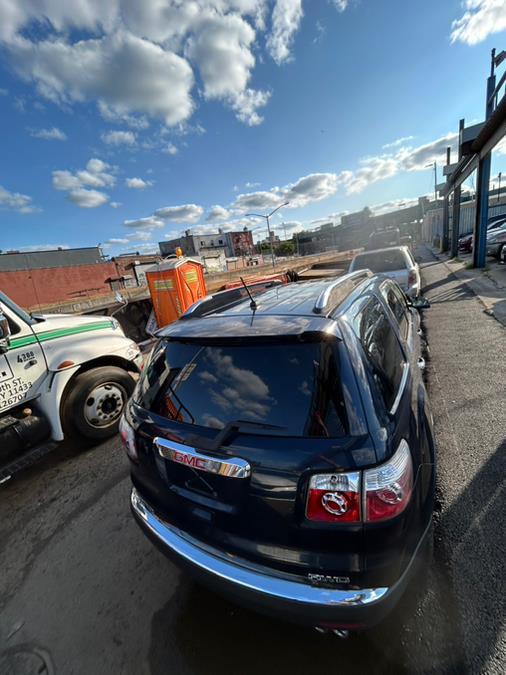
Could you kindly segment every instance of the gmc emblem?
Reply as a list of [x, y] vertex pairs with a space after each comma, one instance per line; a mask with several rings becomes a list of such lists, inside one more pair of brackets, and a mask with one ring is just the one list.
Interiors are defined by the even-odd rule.
[[208, 470], [207, 464], [207, 460], [201, 458], [196, 455], [191, 455], [179, 451], [175, 451], [172, 456], [172, 460], [178, 463], [186, 465], [190, 467], [204, 471]]
[[240, 458], [232, 458], [222, 459], [202, 454], [193, 447], [186, 446], [175, 441], [170, 441], [159, 437], [155, 437], [153, 443], [159, 454], [163, 458], [186, 466], [192, 469], [214, 474], [229, 478], [248, 478], [251, 474], [251, 468], [248, 462]]

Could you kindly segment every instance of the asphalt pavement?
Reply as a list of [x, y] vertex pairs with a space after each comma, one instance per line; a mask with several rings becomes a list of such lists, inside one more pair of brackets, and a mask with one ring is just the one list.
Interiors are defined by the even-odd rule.
[[439, 470], [434, 562], [384, 625], [345, 641], [262, 617], [233, 605], [197, 585], [179, 571], [142, 535], [130, 516], [128, 466], [117, 438], [91, 450], [64, 445], [36, 466], [0, 488], [0, 674], [62, 673], [189, 674], [200, 675], [350, 673], [502, 673], [506, 670], [504, 561], [505, 557], [505, 415], [506, 387], [505, 329], [485, 312], [475, 296], [426, 250], [423, 278], [432, 307], [423, 314], [429, 344], [428, 381], [435, 421]]

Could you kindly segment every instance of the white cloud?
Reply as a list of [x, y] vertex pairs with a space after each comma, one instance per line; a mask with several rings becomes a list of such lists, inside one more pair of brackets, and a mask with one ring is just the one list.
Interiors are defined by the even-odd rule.
[[289, 200], [289, 208], [298, 208], [314, 202], [320, 201], [329, 197], [337, 191], [337, 176], [332, 173], [315, 173], [298, 179], [298, 181], [283, 188], [283, 200]]
[[217, 222], [227, 220], [230, 216], [230, 211], [223, 207], [219, 205], [214, 205], [216, 206], [211, 207], [207, 215], [206, 220], [209, 222]]
[[302, 4], [302, 0], [276, 0], [272, 15], [272, 29], [267, 41], [267, 47], [272, 57], [277, 64], [290, 60], [290, 50], [294, 36], [298, 29], [303, 15]]
[[95, 208], [107, 203], [109, 198], [108, 195], [102, 192], [95, 190], [80, 188], [79, 189], [71, 190], [66, 198], [80, 208]]
[[134, 220], [125, 220], [123, 223], [124, 226], [130, 228], [151, 229], [160, 229], [165, 227], [165, 221], [158, 217], [154, 216], [149, 217], [136, 219]]
[[[194, 106], [190, 94], [194, 81], [192, 70], [186, 59], [147, 40], [119, 29], [114, 32], [98, 38], [84, 39], [71, 43], [60, 35], [34, 42], [18, 34], [11, 38], [6, 45], [16, 72], [26, 81], [34, 83], [40, 95], [57, 103], [71, 104], [95, 100], [120, 117], [138, 113], [160, 118], [169, 126], [183, 122], [191, 116]], [[77, 3], [69, 3], [73, 10]], [[51, 22], [52, 13], [47, 18]]]
[[152, 237], [152, 232], [145, 230], [139, 230], [141, 231], [136, 231], [126, 236], [129, 241], [142, 242], [149, 241]]
[[452, 44], [458, 41], [471, 45], [475, 45], [483, 41], [490, 35], [506, 30], [506, 0], [465, 0], [464, 6], [466, 10], [461, 18], [452, 22], [451, 40]]
[[348, 0], [332, 0], [333, 4], [334, 4], [338, 11], [342, 12], [347, 8], [348, 4]]
[[173, 143], [169, 142], [165, 148], [163, 150], [164, 153], [172, 155], [176, 155], [178, 153], [178, 149]]
[[257, 182], [249, 182], [249, 181], [245, 183], [245, 188], [249, 189], [253, 189], [259, 187], [261, 183]]
[[117, 245], [124, 245], [129, 243], [129, 239], [127, 238], [118, 238], [114, 237], [108, 239], [104, 242], [104, 246]]
[[414, 139], [414, 136], [410, 135], [411, 136], [407, 136], [401, 137], [389, 143], [383, 145], [381, 149], [388, 149], [397, 147], [401, 146], [410, 141]]
[[76, 189], [81, 187], [81, 181], [75, 176], [70, 172], [66, 170], [56, 170], [52, 172], [52, 181], [54, 189], [62, 191], [67, 191], [72, 189]]
[[0, 96], [7, 96], [8, 94], [8, 90], [4, 88], [0, 88]]
[[128, 188], [135, 189], [144, 189], [153, 185], [152, 181], [146, 181], [138, 177], [134, 177], [130, 178], [126, 178], [125, 183]]
[[418, 197], [414, 198], [402, 198], [394, 199], [378, 204], [369, 207], [374, 215], [379, 215], [400, 209], [415, 206], [418, 204]]
[[88, 188], [104, 188], [114, 186], [116, 179], [109, 171], [113, 168], [103, 161], [97, 158], [93, 158], [88, 161], [85, 169], [79, 170], [74, 173], [67, 170], [56, 170], [52, 172], [52, 180], [53, 188], [59, 191], [69, 192], [67, 198], [76, 205], [82, 208], [95, 208], [104, 204], [109, 200], [109, 195], [101, 191]]
[[100, 100], [98, 104], [99, 111], [103, 118], [108, 121], [114, 123], [122, 123], [134, 129], [139, 130], [147, 129], [149, 126], [149, 122], [145, 115], [140, 116], [130, 115], [127, 113], [120, 113], [110, 108], [107, 104]]
[[23, 214], [27, 214], [36, 212], [40, 210], [32, 204], [32, 198], [27, 195], [15, 192], [15, 193], [8, 191], [7, 189], [0, 185], [0, 209], [4, 209], [16, 211]]
[[503, 137], [501, 141], [494, 147], [493, 152], [498, 154], [501, 155], [506, 155], [506, 137]]
[[427, 170], [427, 165], [435, 161], [441, 163], [445, 162], [446, 149], [449, 145], [455, 154], [458, 134], [450, 133], [429, 143], [414, 148], [408, 147], [402, 147], [394, 154], [385, 154], [378, 156], [368, 157], [360, 161], [360, 168], [355, 171], [346, 170], [341, 172], [337, 178], [338, 184], [343, 185], [348, 194], [355, 194], [361, 192], [369, 185], [393, 176], [403, 171], [416, 171]]
[[[259, 111], [269, 101], [270, 91], [253, 89], [250, 82], [256, 63], [256, 55], [263, 48], [267, 15], [272, 3], [265, 0], [153, 0], [146, 2], [131, 0], [68, 0], [64, 2], [57, 0], [0, 0], [0, 41], [16, 72], [22, 79], [34, 85], [40, 95], [58, 104], [69, 106], [92, 101], [97, 104], [100, 113], [108, 122], [121, 123], [135, 130], [146, 129], [151, 117], [161, 120], [169, 127], [187, 125], [196, 107], [195, 97], [218, 100], [233, 110], [239, 120], [252, 126], [263, 121]], [[291, 45], [302, 18], [302, 0], [276, 0], [266, 46], [277, 64], [289, 60]], [[202, 92], [195, 87], [194, 70], [199, 70]], [[332, 0], [339, 10], [346, 8], [347, 0]]]
[[195, 204], [187, 204], [183, 205], [159, 208], [153, 213], [158, 218], [164, 219], [169, 222], [178, 223], [185, 223], [192, 224], [197, 223], [205, 210], [200, 206]]
[[113, 208], [116, 209], [121, 207], [123, 203], [115, 201], [111, 201], [109, 205]]
[[281, 188], [276, 187], [268, 191], [260, 191], [238, 195], [231, 207], [234, 211], [244, 213], [254, 211], [262, 212], [273, 209], [287, 201], [291, 203], [285, 208], [298, 208], [314, 202], [320, 201], [336, 193], [338, 186], [338, 176], [333, 173], [315, 173], [300, 178], [296, 181]]
[[70, 248], [68, 244], [53, 244], [47, 243], [45, 244], [37, 244], [4, 251], [5, 253], [14, 252], [28, 252], [47, 251], [51, 251], [61, 249], [68, 249]]
[[61, 129], [54, 127], [49, 129], [45, 129], [31, 130], [30, 135], [35, 138], [46, 140], [50, 140], [67, 141], [67, 136]]
[[255, 65], [255, 58], [251, 49], [255, 38], [255, 32], [249, 23], [237, 14], [220, 15], [214, 12], [204, 12], [199, 23], [199, 31], [188, 39], [185, 49], [185, 54], [190, 61], [196, 64], [203, 82], [203, 93], [205, 98], [222, 100], [233, 109], [239, 119], [250, 126], [258, 124], [263, 120], [257, 113], [257, 109], [266, 106], [270, 93], [248, 88], [251, 72]]
[[136, 136], [134, 132], [130, 131], [114, 130], [116, 131], [110, 131], [102, 134], [101, 138], [103, 142], [109, 145], [135, 145], [136, 141]]

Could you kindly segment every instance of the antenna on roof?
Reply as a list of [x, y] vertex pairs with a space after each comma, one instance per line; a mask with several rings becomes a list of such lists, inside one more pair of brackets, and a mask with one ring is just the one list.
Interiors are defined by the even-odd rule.
[[242, 276], [239, 276], [240, 280], [244, 287], [250, 299], [250, 309], [254, 311], [257, 309], [257, 305], [250, 292]]

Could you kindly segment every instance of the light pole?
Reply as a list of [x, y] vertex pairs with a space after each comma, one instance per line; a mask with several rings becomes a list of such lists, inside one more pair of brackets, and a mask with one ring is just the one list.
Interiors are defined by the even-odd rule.
[[433, 167], [434, 171], [434, 189], [435, 207], [437, 204], [437, 165], [435, 160], [433, 163], [430, 163], [426, 165], [425, 164], [426, 168]]
[[270, 227], [270, 223], [269, 218], [276, 212], [283, 207], [288, 205], [290, 203], [287, 201], [276, 208], [268, 214], [247, 213], [245, 217], [253, 217], [262, 218], [266, 219], [269, 240], [271, 253], [272, 267], [275, 268], [273, 244]]

